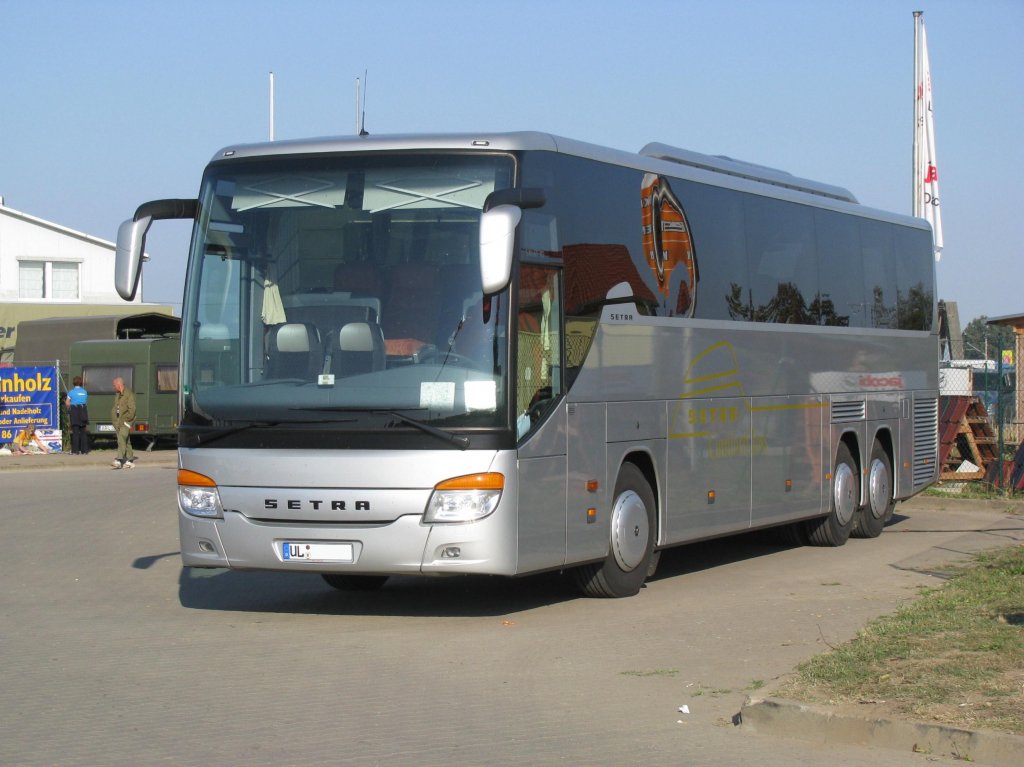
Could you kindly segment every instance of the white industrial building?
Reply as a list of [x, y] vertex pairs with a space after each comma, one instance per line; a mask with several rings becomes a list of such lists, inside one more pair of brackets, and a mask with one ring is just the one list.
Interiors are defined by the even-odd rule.
[[5, 207], [0, 197], [0, 359], [8, 358], [17, 341], [17, 325], [22, 320], [77, 316], [122, 314], [128, 311], [147, 311], [172, 314], [171, 306], [143, 304], [141, 287], [134, 302], [123, 301], [114, 289], [115, 244], [111, 242]]

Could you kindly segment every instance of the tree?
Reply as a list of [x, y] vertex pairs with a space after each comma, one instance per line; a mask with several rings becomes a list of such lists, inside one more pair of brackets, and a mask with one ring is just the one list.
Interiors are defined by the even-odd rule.
[[983, 315], [970, 321], [963, 330], [964, 354], [964, 359], [986, 359], [987, 349], [987, 359], [996, 360], [1001, 349], [1014, 349], [1015, 340], [1012, 328], [1008, 326], [986, 324], [988, 317]]

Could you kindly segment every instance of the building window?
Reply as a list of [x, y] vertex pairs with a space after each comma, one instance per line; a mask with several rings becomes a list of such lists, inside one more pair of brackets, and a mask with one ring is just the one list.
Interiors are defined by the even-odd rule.
[[78, 300], [80, 296], [80, 266], [77, 262], [21, 261], [19, 265], [19, 297], [25, 299]]

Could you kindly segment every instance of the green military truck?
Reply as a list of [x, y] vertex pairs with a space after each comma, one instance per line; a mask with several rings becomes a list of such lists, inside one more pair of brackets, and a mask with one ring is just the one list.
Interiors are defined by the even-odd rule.
[[179, 337], [171, 337], [105, 340], [83, 340], [72, 343], [70, 349], [70, 376], [82, 376], [84, 388], [89, 392], [88, 406], [90, 418], [89, 431], [90, 438], [113, 438], [115, 434], [110, 416], [114, 398], [113, 380], [119, 376], [136, 395], [137, 415], [132, 427], [133, 443], [144, 443], [151, 450], [158, 440], [176, 440], [177, 426]]

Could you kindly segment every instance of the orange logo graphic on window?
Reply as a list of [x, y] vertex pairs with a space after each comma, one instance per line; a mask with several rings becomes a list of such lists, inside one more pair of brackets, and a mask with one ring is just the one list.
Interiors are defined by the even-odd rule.
[[695, 254], [686, 217], [680, 202], [671, 189], [666, 179], [654, 174], [644, 174], [641, 191], [642, 245], [646, 260], [656, 278], [659, 290], [667, 299], [671, 289], [670, 279], [674, 269], [681, 268], [684, 272], [679, 285], [675, 311], [676, 316], [690, 316], [693, 312], [698, 274]]

